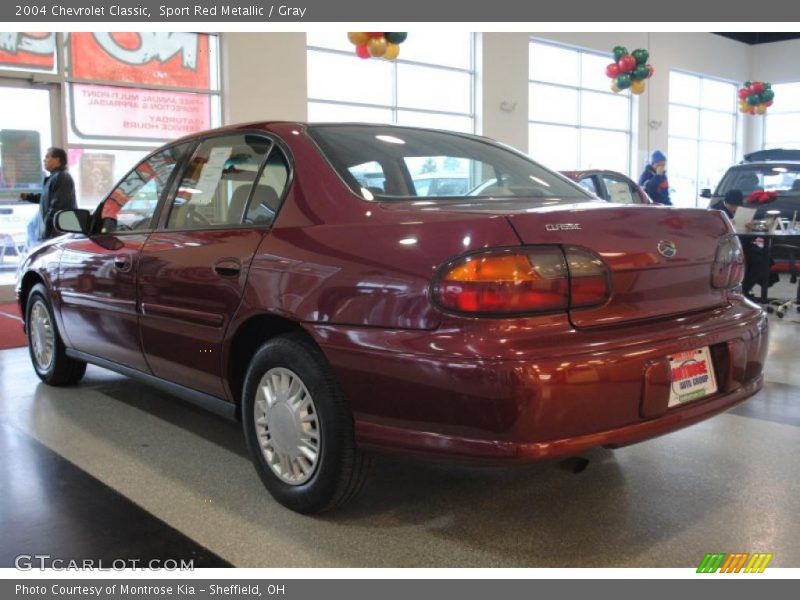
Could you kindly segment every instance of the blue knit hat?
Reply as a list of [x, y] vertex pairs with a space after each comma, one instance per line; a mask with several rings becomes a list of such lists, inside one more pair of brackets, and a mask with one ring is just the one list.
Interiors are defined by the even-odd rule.
[[654, 151], [651, 157], [651, 164], [654, 164], [660, 162], [665, 162], [667, 158], [666, 159], [666, 155], [662, 152], [658, 150]]

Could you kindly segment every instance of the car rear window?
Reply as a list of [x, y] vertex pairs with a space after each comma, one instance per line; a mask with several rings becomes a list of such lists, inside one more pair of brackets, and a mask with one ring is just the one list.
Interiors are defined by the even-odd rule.
[[355, 193], [369, 200], [377, 198], [394, 200], [415, 199], [422, 197], [455, 198], [559, 198], [582, 201], [596, 200], [577, 185], [550, 171], [520, 154], [490, 141], [444, 132], [410, 128], [361, 125], [314, 125], [307, 129], [336, 171]]
[[747, 165], [730, 169], [720, 182], [714, 195], [723, 196], [732, 189], [739, 189], [745, 197], [756, 190], [774, 191], [784, 194], [800, 194], [800, 164], [793, 164], [788, 164]]

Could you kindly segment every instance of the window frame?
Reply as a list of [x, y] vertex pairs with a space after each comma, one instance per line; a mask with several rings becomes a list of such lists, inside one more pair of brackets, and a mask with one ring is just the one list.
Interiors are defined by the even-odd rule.
[[[781, 142], [782, 145], [777, 145], [767, 146], [767, 139], [770, 121], [770, 116], [778, 115], [796, 115], [800, 119], [800, 104], [789, 110], [780, 110], [780, 106], [777, 110], [770, 108], [765, 115], [764, 123], [762, 129], [761, 144], [761, 148], [765, 150], [786, 146], [786, 142]], [[800, 87], [800, 81], [790, 81], [773, 84], [773, 89], [775, 85], [779, 86], [792, 84]], [[789, 141], [788, 144], [796, 148], [800, 149], [800, 133], [798, 133], [796, 141]]]
[[[734, 99], [730, 102], [732, 106], [731, 113], [717, 109], [704, 108], [698, 100], [698, 105], [693, 105], [671, 101], [668, 96], [668, 111], [673, 106], [697, 110], [698, 116], [696, 124], [697, 137], [688, 137], [680, 135], [671, 135], [668, 124], [667, 135], [668, 154], [670, 141], [672, 138], [686, 142], [694, 142], [696, 147], [698, 159], [695, 164], [695, 186], [696, 184], [694, 207], [701, 207], [699, 182], [700, 178], [700, 143], [714, 143], [718, 144], [727, 143], [701, 137], [701, 127], [702, 115], [704, 111], [733, 116], [732, 140], [730, 144], [732, 148], [730, 167], [736, 163], [736, 157], [741, 153], [740, 132], [742, 121]], [[708, 80], [733, 85], [735, 90], [739, 86], [737, 82], [720, 77], [710, 76], [681, 69], [671, 68], [670, 74], [674, 72], [699, 79], [700, 91], [698, 98], [702, 98], [704, 81]], [[711, 185], [710, 189], [716, 189], [721, 179], [715, 185]]]
[[[633, 146], [635, 138], [634, 131], [634, 123], [635, 115], [633, 95], [628, 95], [628, 116], [627, 129], [623, 129], [582, 125], [582, 96], [584, 92], [604, 94], [610, 97], [621, 97], [612, 91], [583, 87], [583, 62], [581, 58], [583, 54], [604, 57], [608, 55], [598, 51], [568, 44], [561, 43], [531, 35], [528, 39], [528, 51], [530, 56], [532, 44], [541, 44], [575, 52], [578, 56], [578, 86], [535, 79], [531, 78], [531, 69], [529, 64], [527, 81], [529, 94], [532, 86], [541, 85], [570, 90], [577, 92], [577, 111], [576, 124], [572, 125], [558, 122], [532, 119], [529, 104], [527, 117], [528, 131], [532, 125], [544, 125], [576, 130], [578, 134], [578, 141], [577, 152], [578, 164], [571, 166], [566, 170], [586, 170], [595, 169], [599, 167], [586, 167], [581, 163], [583, 151], [581, 139], [581, 130], [588, 130], [604, 132], [623, 133], [627, 138], [626, 151], [625, 172], [630, 173], [634, 155]], [[532, 140], [528, 139], [528, 154], [531, 155]]]
[[[381, 104], [332, 100], [308, 96], [306, 104], [307, 108], [313, 103], [334, 106], [342, 106], [386, 110], [390, 111], [392, 120], [388, 123], [375, 123], [410, 127], [412, 126], [399, 123], [398, 118], [400, 112], [422, 113], [427, 115], [469, 118], [473, 124], [470, 132], [460, 132], [474, 134], [477, 130], [477, 89], [478, 81], [476, 51], [477, 44], [476, 35], [473, 31], [470, 35], [470, 67], [467, 69], [434, 63], [423, 62], [398, 58], [389, 62], [392, 69], [391, 79], [392, 83], [391, 104]], [[470, 110], [469, 114], [459, 112], [425, 109], [404, 106], [398, 105], [398, 69], [400, 65], [423, 67], [470, 75], [470, 96], [469, 100]], [[312, 45], [306, 42], [306, 58], [311, 52], [350, 57], [358, 61], [362, 60], [354, 55], [353, 51], [349, 51]]]
[[[261, 229], [268, 230], [272, 228], [277, 219], [294, 182], [295, 170], [295, 162], [287, 146], [279, 136], [271, 132], [258, 129], [240, 129], [234, 130], [216, 131], [200, 135], [192, 138], [193, 146], [181, 165], [180, 177], [173, 180], [170, 185], [170, 190], [168, 198], [162, 205], [154, 231], [160, 233], [214, 231], [230, 229]], [[254, 187], [260, 179], [267, 162], [272, 152], [277, 148], [281, 151], [288, 167], [287, 180], [283, 191], [279, 196], [278, 208], [272, 221], [268, 224], [241, 223], [236, 225], [228, 224], [199, 228], [171, 228], [167, 226], [178, 188], [192, 159], [201, 145], [216, 138], [240, 135], [255, 135], [263, 137], [272, 143], [269, 149], [256, 172], [246, 204], [248, 212], [252, 200]]]

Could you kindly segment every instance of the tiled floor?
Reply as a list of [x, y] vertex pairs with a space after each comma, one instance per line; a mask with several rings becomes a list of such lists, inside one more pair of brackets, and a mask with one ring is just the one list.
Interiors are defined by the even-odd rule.
[[[620, 450], [597, 450], [587, 453], [589, 467], [578, 475], [556, 463], [504, 468], [436, 464], [379, 456], [363, 493], [343, 510], [320, 517], [302, 517], [280, 507], [263, 489], [249, 461], [239, 427], [124, 377], [91, 366], [79, 387], [55, 389], [39, 384], [31, 369], [26, 349], [0, 351], [0, 431], [6, 432], [5, 443], [35, 449], [23, 452], [7, 447], [3, 454], [15, 466], [0, 470], [0, 558], [39, 551], [56, 539], [59, 552], [85, 555], [99, 523], [143, 518], [152, 529], [129, 528], [130, 544], [96, 551], [140, 554], [150, 552], [196, 553], [210, 563], [227, 561], [236, 566], [694, 566], [707, 551], [773, 552], [772, 566], [800, 566], [800, 427], [800, 322], [771, 318], [772, 334], [765, 390], [735, 410], [680, 432]], [[84, 477], [104, 500], [85, 516], [85, 528], [72, 512], [67, 526], [60, 525], [70, 499], [70, 477]], [[20, 510], [12, 499], [20, 487], [40, 486], [47, 501], [39, 511]], [[74, 469], [48, 466], [56, 457]], [[53, 488], [49, 477], [62, 477], [62, 484]]]

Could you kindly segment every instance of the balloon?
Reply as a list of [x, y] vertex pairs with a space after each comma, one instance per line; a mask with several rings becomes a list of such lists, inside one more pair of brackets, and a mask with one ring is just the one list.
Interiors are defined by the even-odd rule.
[[614, 93], [618, 93], [621, 91], [619, 87], [618, 88], [615, 82], [616, 81], [612, 81], [610, 88]]
[[649, 57], [649, 52], [645, 49], [638, 49], [634, 50], [631, 54], [636, 61], [638, 65], [644, 65], [647, 61]]
[[766, 113], [767, 109], [766, 105], [760, 104], [756, 107], [756, 113], [760, 115], [762, 115]]
[[744, 88], [739, 90], [737, 94], [739, 99], [744, 101], [749, 94], [750, 93], [748, 89]]
[[368, 32], [367, 35], [371, 38], [385, 37], [384, 36], [384, 32]]
[[606, 66], [606, 75], [610, 78], [616, 78], [620, 73], [620, 69], [617, 63], [612, 63]]
[[758, 94], [751, 94], [747, 96], [746, 101], [748, 105], [753, 106], [754, 106], [760, 103], [760, 98]]
[[772, 88], [772, 87], [771, 83], [766, 83], [765, 81], [764, 85], [764, 89], [767, 90], [771, 90]]
[[764, 89], [764, 91], [762, 91], [760, 95], [761, 99], [765, 102], [773, 100], [775, 95], [774, 91], [771, 89]]
[[374, 57], [380, 57], [384, 56], [387, 50], [388, 44], [385, 37], [381, 36], [382, 37], [373, 37], [368, 41], [367, 46], [370, 55]]
[[754, 83], [753, 81], [751, 88], [752, 92], [756, 94], [760, 94], [764, 89], [764, 87], [763, 83], [759, 81], [755, 81]]
[[750, 109], [745, 103], [744, 105], [740, 105], [739, 110], [743, 113], [747, 113], [751, 110]]
[[368, 48], [366, 44], [356, 46], [356, 54], [359, 58], [366, 59], [370, 58], [370, 54]]
[[764, 106], [771, 107], [773, 104], [773, 100], [769, 100], [764, 103], [766, 105]]
[[756, 110], [755, 107], [752, 106], [748, 108], [748, 113], [752, 115], [756, 114]]
[[366, 44], [369, 37], [366, 32], [348, 32], [348, 38], [350, 42], [356, 46]]
[[649, 69], [646, 65], [638, 64], [632, 73], [633, 78], [637, 80], [643, 80], [648, 78], [650, 73]]
[[752, 84], [752, 82], [748, 80], [748, 81], [745, 82], [744, 85], [745, 88], [750, 88]]
[[648, 63], [646, 66], [648, 67], [650, 73], [648, 77], [649, 78], [651, 78], [653, 75], [655, 71], [653, 66], [652, 65]]
[[619, 61], [621, 57], [628, 54], [627, 48], [623, 46], [615, 46], [612, 51], [615, 61]]
[[632, 71], [636, 66], [636, 61], [631, 55], [627, 55], [622, 56], [618, 61], [619, 68], [622, 73], [628, 73]]
[[621, 73], [623, 74], [618, 75], [615, 81], [616, 86], [621, 90], [626, 89], [630, 87], [632, 82], [630, 74], [625, 73]]
[[632, 93], [636, 95], [642, 94], [646, 90], [646, 85], [644, 81], [640, 80], [632, 82], [630, 88]]
[[386, 51], [383, 57], [388, 60], [395, 60], [398, 56], [400, 51], [400, 47], [398, 44], [389, 42], [387, 45]]
[[385, 36], [388, 42], [395, 44], [400, 44], [406, 40], [407, 36], [407, 32], [387, 32]]

